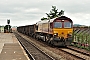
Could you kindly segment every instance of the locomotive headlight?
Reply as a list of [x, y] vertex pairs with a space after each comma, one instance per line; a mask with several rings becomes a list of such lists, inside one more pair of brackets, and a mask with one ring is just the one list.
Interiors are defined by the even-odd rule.
[[71, 36], [72, 36], [72, 34], [68, 34]]
[[72, 32], [68, 32], [67, 36], [71, 36], [70, 37], [72, 36]]
[[61, 21], [64, 22], [64, 20]]
[[72, 34], [67, 34], [67, 37], [72, 37]]
[[58, 33], [54, 33], [54, 36], [58, 36]]

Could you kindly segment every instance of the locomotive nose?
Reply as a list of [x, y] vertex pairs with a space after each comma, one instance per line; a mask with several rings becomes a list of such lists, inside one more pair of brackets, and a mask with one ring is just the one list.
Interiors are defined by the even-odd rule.
[[63, 34], [64, 34], [64, 32], [60, 33]]

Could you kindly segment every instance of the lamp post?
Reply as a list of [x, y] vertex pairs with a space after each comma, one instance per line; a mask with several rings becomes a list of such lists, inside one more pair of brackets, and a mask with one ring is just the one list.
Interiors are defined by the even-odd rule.
[[8, 32], [11, 32], [9, 31], [10, 29], [9, 30], [10, 19], [7, 19], [8, 28]]

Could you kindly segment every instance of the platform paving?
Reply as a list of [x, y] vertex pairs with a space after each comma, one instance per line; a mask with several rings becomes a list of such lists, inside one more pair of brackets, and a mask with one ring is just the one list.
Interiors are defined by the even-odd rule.
[[30, 60], [25, 52], [22, 47], [13, 33], [0, 33], [0, 60]]

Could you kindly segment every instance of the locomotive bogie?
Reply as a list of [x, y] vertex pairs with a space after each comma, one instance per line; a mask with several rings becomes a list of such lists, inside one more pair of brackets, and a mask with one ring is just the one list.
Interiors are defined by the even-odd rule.
[[73, 42], [73, 37], [68, 37], [70, 38], [67, 38], [65, 43], [67, 47], [69, 45], [71, 45], [69, 44]]

